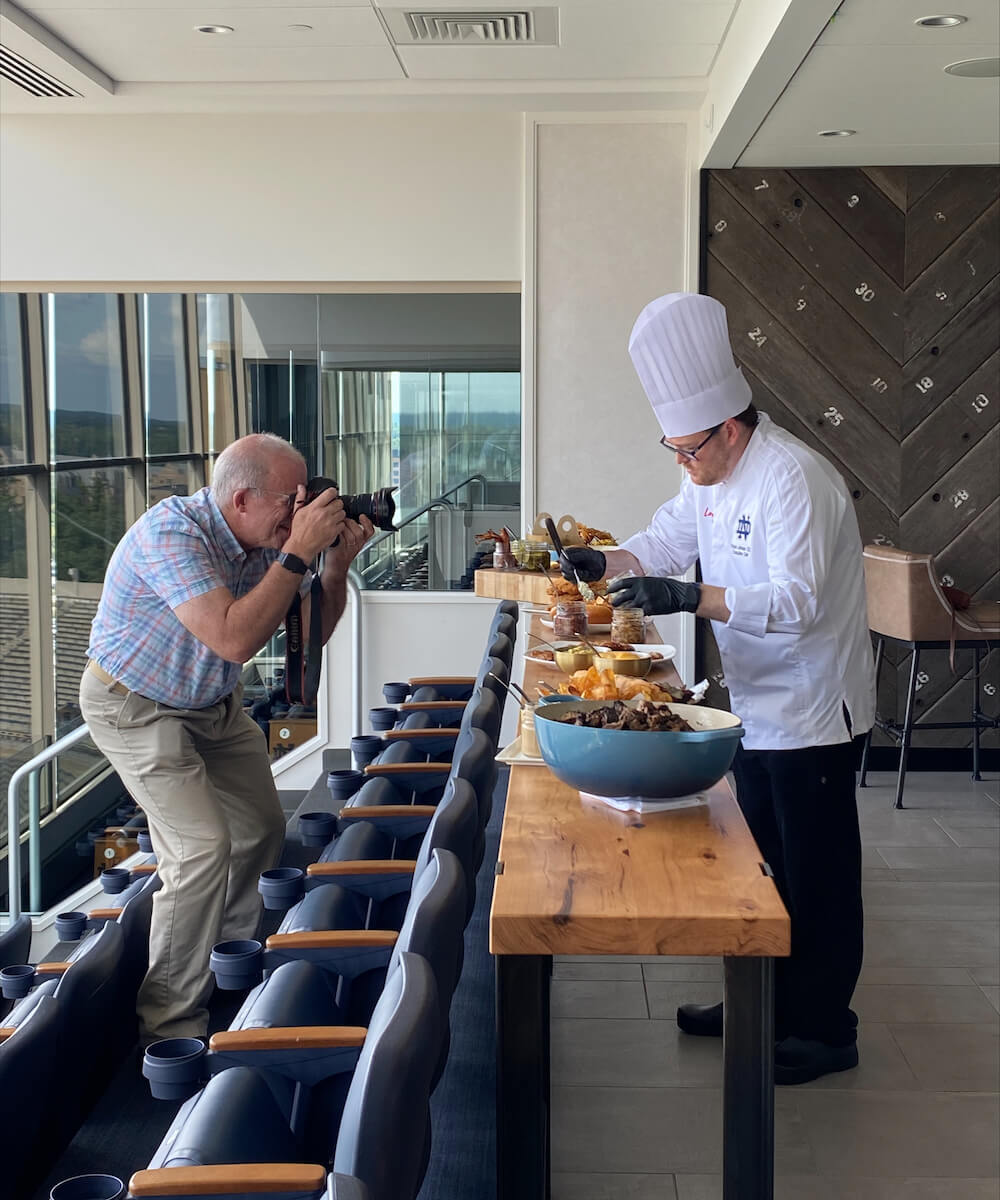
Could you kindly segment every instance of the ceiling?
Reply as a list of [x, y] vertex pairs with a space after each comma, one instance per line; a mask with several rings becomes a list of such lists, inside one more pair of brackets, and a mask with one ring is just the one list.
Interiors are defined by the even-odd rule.
[[[954, 0], [956, 7], [939, 9], [919, 0], [846, 0], [824, 26], [836, 0], [564, 0], [529, 6], [537, 17], [540, 44], [406, 44], [399, 35], [402, 0], [265, 0], [204, 0], [0, 0], [0, 41], [80, 94], [38, 99], [5, 80], [0, 81], [0, 107], [5, 113], [268, 112], [450, 109], [672, 111], [711, 110], [710, 98], [728, 82], [719, 76], [741, 57], [757, 64], [756, 86], [738, 82], [744, 129], [725, 165], [820, 165], [986, 162], [1000, 158], [1000, 80], [953, 78], [942, 67], [957, 60], [1000, 53], [1000, 7], [995, 0]], [[515, 6], [472, 0], [419, 0], [408, 7], [441, 13], [508, 12]], [[969, 19], [958, 27], [927, 29], [914, 24], [916, 18], [937, 12], [960, 12]], [[770, 18], [777, 32], [763, 50], [747, 31], [763, 27], [757, 16]], [[233, 32], [216, 36], [196, 32], [201, 24], [231, 25]], [[820, 129], [856, 129], [851, 137], [822, 138]], [[786, 37], [795, 20], [808, 36]]]

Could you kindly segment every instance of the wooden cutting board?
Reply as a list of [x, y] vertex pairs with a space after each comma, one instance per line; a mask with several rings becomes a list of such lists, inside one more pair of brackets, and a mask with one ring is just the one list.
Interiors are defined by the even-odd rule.
[[548, 582], [545, 576], [539, 572], [515, 570], [497, 570], [482, 568], [475, 571], [474, 589], [477, 596], [514, 600], [525, 603], [533, 603], [547, 606], [551, 603], [548, 590]]

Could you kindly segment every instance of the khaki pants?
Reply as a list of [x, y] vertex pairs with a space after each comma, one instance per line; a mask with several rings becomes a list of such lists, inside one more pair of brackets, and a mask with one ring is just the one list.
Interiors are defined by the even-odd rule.
[[241, 709], [241, 688], [214, 706], [199, 710], [169, 708], [130, 691], [121, 695], [121, 685], [103, 683], [88, 669], [81, 682], [80, 704], [93, 739], [147, 818], [162, 885], [153, 898], [149, 969], [139, 991], [137, 1007], [143, 1044], [164, 1037], [206, 1035], [208, 1022], [207, 1002], [213, 985], [208, 963], [211, 947], [218, 941], [254, 937], [260, 918], [257, 874], [274, 866], [284, 841], [285, 822], [272, 776], [262, 731]]

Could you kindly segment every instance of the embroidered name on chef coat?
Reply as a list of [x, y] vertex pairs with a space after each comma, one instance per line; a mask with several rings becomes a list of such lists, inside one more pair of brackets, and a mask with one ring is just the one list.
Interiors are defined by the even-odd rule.
[[731, 544], [731, 549], [734, 555], [741, 557], [748, 557], [750, 553], [750, 541], [752, 529], [752, 524], [749, 515], [745, 513], [740, 516], [735, 525], [734, 538]]

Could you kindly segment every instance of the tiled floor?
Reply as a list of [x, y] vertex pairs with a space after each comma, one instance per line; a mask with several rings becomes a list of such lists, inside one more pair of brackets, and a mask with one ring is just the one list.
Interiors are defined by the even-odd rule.
[[[854, 1004], [860, 1018], [860, 1065], [856, 1070], [776, 1092], [776, 1196], [781, 1200], [999, 1200], [1000, 1182], [1000, 782], [995, 774], [974, 784], [964, 774], [910, 774], [903, 811], [893, 811], [893, 776], [875, 773], [858, 795], [865, 851], [866, 956]], [[721, 997], [721, 969], [716, 959], [556, 959], [552, 995], [553, 1200], [717, 1200], [721, 1195], [721, 1043], [681, 1036], [673, 1020], [678, 1002], [712, 1002]]]

